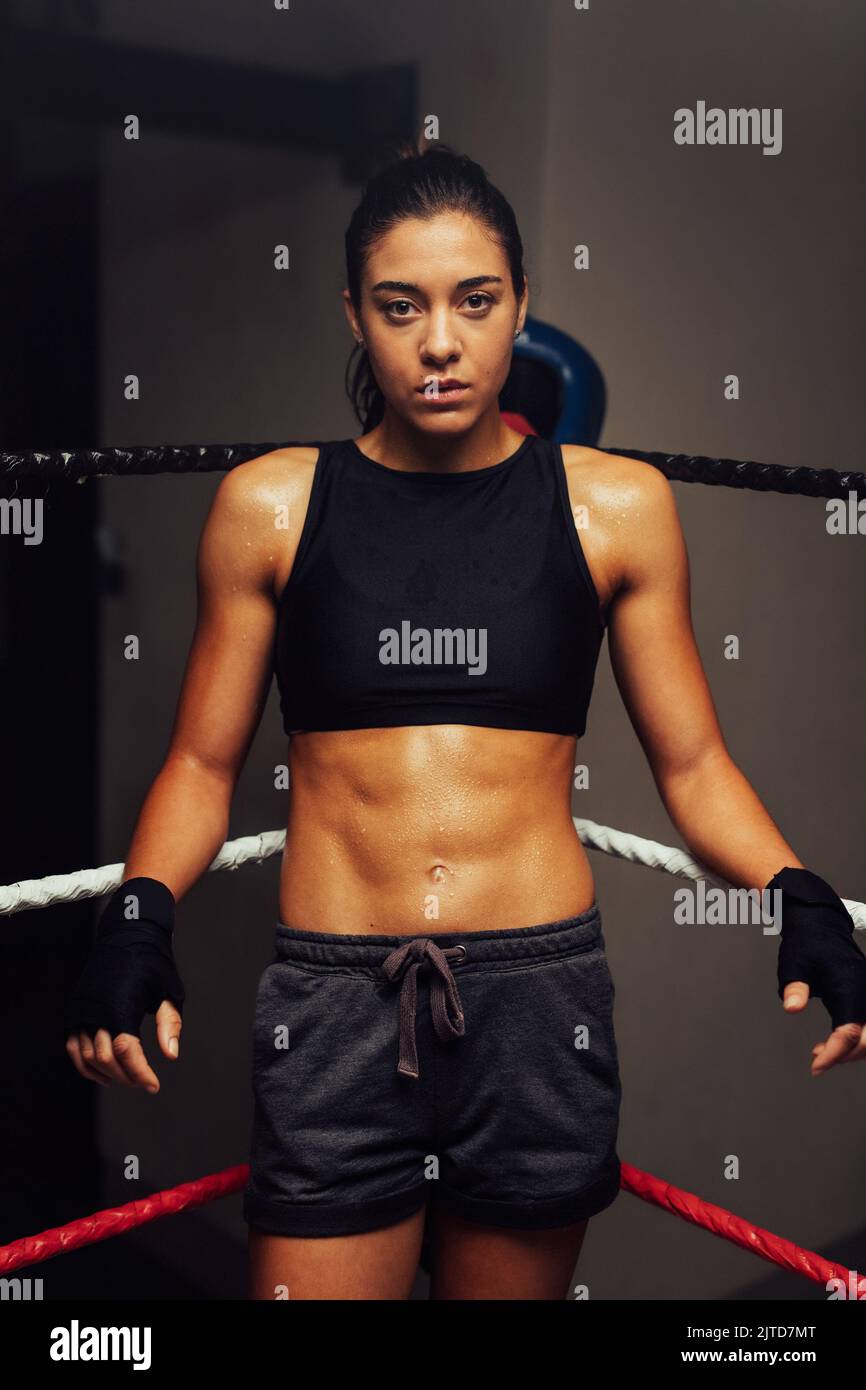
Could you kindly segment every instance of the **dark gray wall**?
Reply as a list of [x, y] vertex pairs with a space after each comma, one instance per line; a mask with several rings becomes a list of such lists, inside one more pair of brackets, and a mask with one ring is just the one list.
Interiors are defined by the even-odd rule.
[[[578, 337], [600, 361], [611, 397], [603, 445], [689, 451], [786, 464], [858, 467], [862, 195], [854, 164], [862, 123], [857, 76], [859, 9], [854, 3], [600, 4], [580, 13], [566, 3], [440, 4], [435, 18], [425, 5], [297, 2], [285, 16], [227, 3], [199, 17], [166, 4], [105, 6], [104, 32], [138, 42], [259, 62], [293, 74], [408, 59], [419, 64], [423, 111], [439, 115], [441, 136], [476, 157], [514, 203], [528, 253], [534, 313]], [[134, 443], [327, 438], [355, 432], [341, 377], [351, 343], [339, 299], [343, 231], [359, 190], [341, 183], [336, 161], [227, 143], [150, 134], [135, 146], [104, 135], [104, 441]], [[616, 992], [624, 1096], [621, 1157], [851, 1266], [864, 1261], [862, 1067], [838, 1068], [815, 1083], [808, 1072], [811, 1045], [826, 1032], [820, 1005], [800, 1019], [784, 1018], [775, 994], [774, 947], [748, 930], [678, 929], [671, 924], [672, 878], [593, 854]], [[864, 649], [864, 538], [828, 538], [820, 501], [676, 484], [691, 559], [695, 629], [730, 750], [799, 854], [850, 898], [866, 899], [866, 873], [858, 856], [864, 744], [859, 695]], [[110, 1161], [141, 1152], [149, 1191], [247, 1159], [249, 1039], [255, 983], [269, 956], [276, 909], [277, 863], [204, 878], [182, 905], [178, 952], [189, 995], [180, 1067], [160, 1062], [161, 1096], [107, 1092], [102, 1098], [103, 1141]], [[123, 859], [141, 799], [164, 754], [194, 617], [194, 548], [217, 478], [102, 481], [105, 519], [123, 546], [129, 587], [104, 609], [103, 862]], [[578, 1275], [596, 1298], [799, 1297], [810, 1287], [625, 1195], [591, 1227]], [[591, 790], [575, 796], [575, 814], [677, 844], [616, 691], [605, 652], [580, 759], [591, 764]], [[783, 153], [769, 158], [755, 148], [676, 148], [673, 110], [706, 103], [783, 108]], [[287, 752], [272, 701], [234, 801], [232, 836], [283, 825], [285, 806], [272, 777]], [[184, 1217], [198, 1229], [202, 1286], [224, 1287], [216, 1248], [229, 1266], [244, 1259], [239, 1198]], [[133, 668], [119, 656], [124, 633], [142, 634], [142, 660]], [[289, 243], [293, 270], [282, 276], [271, 270], [271, 247]], [[142, 402], [123, 402], [125, 372], [141, 374]], [[589, 243], [591, 270], [573, 270], [572, 247]], [[741, 400], [723, 400], [723, 376], [740, 375]], [[741, 660], [723, 660], [723, 637], [740, 635]], [[146, 1239], [171, 1256], [176, 1247], [155, 1225]], [[723, 1179], [725, 1155], [740, 1156], [740, 1180]], [[196, 1250], [178, 1242], [174, 1259], [195, 1262]]]

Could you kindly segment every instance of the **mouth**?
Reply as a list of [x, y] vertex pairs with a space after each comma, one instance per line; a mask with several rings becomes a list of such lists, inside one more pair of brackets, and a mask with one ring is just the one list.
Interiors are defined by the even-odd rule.
[[465, 395], [471, 389], [468, 385], [454, 379], [446, 379], [438, 382], [436, 392], [431, 391], [427, 394], [428, 387], [420, 387], [415, 389], [431, 406], [442, 401], [454, 401]]

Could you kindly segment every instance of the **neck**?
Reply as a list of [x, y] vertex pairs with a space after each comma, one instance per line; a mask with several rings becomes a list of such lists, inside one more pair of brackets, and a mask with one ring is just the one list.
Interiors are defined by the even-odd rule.
[[387, 410], [382, 422], [373, 430], [356, 441], [361, 450], [369, 457], [393, 469], [449, 473], [463, 472], [488, 467], [506, 459], [518, 449], [523, 441], [523, 436], [510, 429], [503, 423], [497, 406], [466, 429], [458, 428], [456, 415], [446, 420], [443, 413], [430, 431], [417, 429]]

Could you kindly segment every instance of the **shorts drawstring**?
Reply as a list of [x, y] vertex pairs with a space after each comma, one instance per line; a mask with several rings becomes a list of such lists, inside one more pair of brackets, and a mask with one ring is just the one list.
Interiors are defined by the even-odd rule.
[[417, 978], [419, 969], [433, 966], [434, 976], [431, 985], [431, 1013], [435, 1031], [440, 1040], [447, 1041], [465, 1035], [465, 1019], [457, 986], [448, 964], [449, 960], [463, 959], [467, 950], [460, 945], [443, 950], [430, 938], [415, 938], [391, 952], [381, 966], [390, 982], [402, 978], [399, 1006], [399, 1050], [398, 1073], [419, 1080], [416, 1028]]

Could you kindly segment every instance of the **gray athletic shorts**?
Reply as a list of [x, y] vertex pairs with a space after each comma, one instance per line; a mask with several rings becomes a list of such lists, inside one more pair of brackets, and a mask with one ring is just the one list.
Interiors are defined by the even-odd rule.
[[597, 903], [575, 918], [523, 928], [406, 936], [318, 933], [277, 925], [276, 958], [264, 971], [258, 988], [254, 1029], [254, 1109], [249, 1178], [242, 1205], [245, 1222], [274, 1234], [322, 1237], [363, 1232], [399, 1222], [432, 1200], [474, 1222], [515, 1229], [549, 1229], [588, 1218], [612, 1204], [620, 1190], [620, 1163], [616, 1150], [621, 1091], [613, 1018], [614, 988], [607, 961], [599, 908]]

